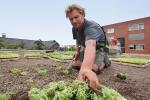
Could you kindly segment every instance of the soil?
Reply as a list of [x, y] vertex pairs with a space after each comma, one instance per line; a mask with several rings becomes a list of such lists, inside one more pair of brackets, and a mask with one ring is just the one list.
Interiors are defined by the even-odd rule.
[[[67, 75], [63, 74], [63, 69], [68, 66], [69, 62], [62, 62], [56, 61], [49, 59], [45, 59], [42, 58], [38, 59], [25, 59], [6, 61], [0, 61], [0, 93], [4, 93], [9, 91], [14, 93], [16, 94], [12, 96], [12, 100], [28, 100], [27, 94], [27, 90], [28, 92], [32, 86], [42, 87], [42, 86], [54, 81], [62, 81], [60, 80], [66, 81], [70, 81], [75, 80], [77, 76], [79, 71], [74, 69]], [[103, 70], [99, 75], [97, 75], [101, 83], [106, 86], [110, 87], [116, 90], [128, 100], [150, 100], [150, 66], [148, 66], [144, 68], [139, 68], [117, 64], [112, 62], [112, 66], [108, 68]], [[21, 69], [25, 72], [27, 72], [27, 75], [23, 76], [20, 75], [18, 76], [13, 75], [10, 71], [13, 68], [17, 68]], [[48, 75], [46, 76], [39, 76], [34, 70], [35, 67], [46, 69], [48, 70]], [[126, 80], [122, 80], [116, 77], [117, 74], [123, 72], [127, 72], [128, 76]]]

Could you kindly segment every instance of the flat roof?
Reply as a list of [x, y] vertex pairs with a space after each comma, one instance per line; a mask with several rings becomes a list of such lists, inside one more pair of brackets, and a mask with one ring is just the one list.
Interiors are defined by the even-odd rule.
[[119, 24], [126, 23], [133, 21], [139, 20], [146, 19], [150, 18], [150, 17], [143, 17], [145, 18], [141, 18], [130, 20], [122, 22], [115, 23], [106, 25], [103, 25], [103, 27], [108, 26]]

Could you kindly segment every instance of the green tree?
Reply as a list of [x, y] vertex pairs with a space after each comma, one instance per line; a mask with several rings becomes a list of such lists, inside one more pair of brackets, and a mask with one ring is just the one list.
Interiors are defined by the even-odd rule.
[[4, 47], [3, 41], [4, 40], [0, 39], [0, 50], [3, 46]]
[[18, 47], [18, 45], [16, 44], [9, 44], [7, 47], [7, 49], [17, 49]]
[[20, 48], [24, 49], [25, 45], [24, 41], [22, 39], [19, 45]]
[[35, 49], [39, 50], [43, 50], [45, 46], [44, 45], [42, 41], [43, 40], [38, 39], [40, 40], [35, 41], [34, 44], [36, 44]]

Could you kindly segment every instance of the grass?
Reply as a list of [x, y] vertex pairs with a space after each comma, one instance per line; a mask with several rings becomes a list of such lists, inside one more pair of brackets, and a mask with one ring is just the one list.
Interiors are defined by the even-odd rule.
[[133, 64], [142, 65], [146, 64], [150, 62], [148, 59], [136, 58], [128, 57], [124, 57], [122, 58], [113, 58], [112, 61], [122, 62], [125, 63], [129, 63]]
[[1, 51], [0, 54], [0, 59], [5, 59], [14, 58], [18, 58], [20, 56], [18, 54], [12, 51]]

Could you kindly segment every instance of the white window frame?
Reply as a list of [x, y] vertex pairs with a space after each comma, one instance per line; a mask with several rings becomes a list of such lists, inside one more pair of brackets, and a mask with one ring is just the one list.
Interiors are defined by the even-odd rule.
[[114, 33], [114, 28], [109, 28], [105, 31], [108, 33]]
[[144, 29], [144, 23], [139, 23], [137, 24], [132, 24], [128, 25], [128, 31], [140, 30]]

